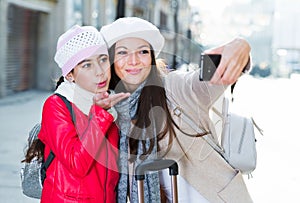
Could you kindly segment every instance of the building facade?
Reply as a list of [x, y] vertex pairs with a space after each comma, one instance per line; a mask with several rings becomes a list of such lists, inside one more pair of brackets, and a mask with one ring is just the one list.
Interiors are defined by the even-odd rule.
[[55, 54], [57, 38], [63, 32], [74, 24], [87, 25], [93, 25], [99, 28], [102, 25], [112, 21], [115, 14], [115, 5], [114, 1], [104, 0], [39, 0], [0, 0], [0, 42], [1, 46], [0, 59], [0, 98], [13, 93], [30, 89], [53, 90], [55, 86], [55, 82], [61, 73], [53, 59]]
[[159, 57], [166, 59], [170, 66], [176, 68], [177, 64], [188, 63], [190, 59], [189, 48], [192, 44], [191, 40], [190, 27], [191, 14], [188, 0], [121, 0], [117, 1], [103, 0], [0, 0], [0, 43], [2, 47], [0, 54], [0, 98], [20, 91], [24, 91], [30, 89], [53, 90], [56, 82], [61, 73], [53, 59], [55, 52], [57, 39], [61, 33], [75, 24], [84, 25], [93, 25], [99, 29], [102, 25], [113, 22], [118, 14], [118, 3], [123, 2], [124, 16], [134, 16], [142, 18], [151, 22], [160, 29], [166, 40], [164, 48]]
[[273, 32], [272, 51], [273, 60], [274, 68], [274, 72], [273, 70], [275, 76], [290, 77], [294, 73], [300, 73], [300, 22], [297, 18], [299, 12], [300, 2], [296, 0], [290, 0], [286, 1], [282, 0], [276, 0], [274, 6], [274, 13], [273, 20], [274, 24], [272, 32]]
[[33, 3], [29, 1], [1, 1], [1, 39], [0, 37], [3, 52], [1, 52], [0, 61], [1, 80], [0, 83], [1, 88], [0, 93], [0, 97], [8, 95], [18, 91], [21, 91], [32, 88], [47, 89], [51, 89], [48, 83], [52, 83], [51, 78], [54, 75], [50, 66], [54, 66], [52, 53], [53, 54], [56, 47], [50, 45], [55, 43], [55, 38], [59, 29], [59, 25], [57, 25], [53, 22], [58, 22], [59, 16], [54, 15], [54, 13], [61, 13], [56, 5], [60, 3], [53, 1], [42, 1], [39, 3]]

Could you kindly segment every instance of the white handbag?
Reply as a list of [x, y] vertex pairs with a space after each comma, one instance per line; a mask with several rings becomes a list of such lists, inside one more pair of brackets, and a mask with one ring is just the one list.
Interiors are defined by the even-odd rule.
[[[222, 118], [223, 124], [221, 142], [220, 146], [219, 142], [206, 135], [201, 137], [214, 149], [234, 168], [240, 170], [244, 174], [250, 174], [256, 167], [257, 154], [256, 151], [256, 141], [254, 129], [254, 125], [262, 134], [262, 130], [257, 126], [252, 118], [248, 118], [237, 114], [231, 113], [229, 110], [229, 102], [227, 98], [224, 98], [223, 105], [223, 109], [222, 113], [213, 107], [212, 108], [213, 111]], [[171, 104], [173, 112], [176, 116], [180, 117], [199, 134], [203, 134], [204, 131], [197, 126], [191, 118], [188, 117], [180, 107], [173, 104]]]
[[217, 109], [213, 107], [212, 110], [222, 118], [223, 122], [223, 126], [221, 138], [221, 145], [222, 151], [220, 152], [227, 162], [233, 167], [240, 170], [244, 174], [249, 174], [256, 169], [256, 165], [257, 157], [256, 144], [256, 140], [254, 127], [256, 127], [262, 135], [262, 130], [257, 126], [253, 119], [254, 118], [247, 117], [231, 112], [229, 106], [229, 100], [225, 97], [223, 100], [223, 104], [222, 115]]

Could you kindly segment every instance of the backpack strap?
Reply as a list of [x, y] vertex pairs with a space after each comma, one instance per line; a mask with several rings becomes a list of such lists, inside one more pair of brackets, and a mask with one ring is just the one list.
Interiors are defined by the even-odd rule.
[[55, 157], [54, 153], [51, 151], [53, 150], [51, 150], [45, 162], [42, 163], [40, 171], [42, 186], [44, 183], [44, 181], [46, 177], [46, 171]]
[[[40, 172], [41, 174], [41, 178], [42, 186], [46, 177], [46, 171], [55, 157], [55, 155], [52, 151], [51, 149], [50, 152], [45, 162], [42, 163], [41, 167], [41, 171]], [[73, 123], [74, 122], [74, 118], [72, 106], [70, 102], [66, 99], [67, 98], [61, 95], [62, 94], [55, 93], [55, 95], [59, 96], [64, 102], [68, 109], [71, 115], [72, 119]]]
[[71, 114], [72, 119], [74, 122], [73, 111], [72, 106], [70, 102], [68, 101], [66, 97], [58, 93], [55, 93], [55, 95], [59, 96], [64, 102], [68, 109]]

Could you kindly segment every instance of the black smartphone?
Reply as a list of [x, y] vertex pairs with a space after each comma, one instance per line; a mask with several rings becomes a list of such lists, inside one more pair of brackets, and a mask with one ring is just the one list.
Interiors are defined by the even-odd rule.
[[221, 59], [221, 55], [219, 54], [201, 54], [199, 68], [200, 66], [200, 70], [199, 79], [201, 81], [210, 81], [217, 68], [219, 64]]

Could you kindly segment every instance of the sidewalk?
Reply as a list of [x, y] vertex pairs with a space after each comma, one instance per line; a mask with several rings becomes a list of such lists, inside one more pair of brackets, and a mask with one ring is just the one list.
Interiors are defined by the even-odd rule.
[[300, 139], [299, 132], [300, 110], [300, 94], [299, 90], [300, 84], [300, 74], [295, 74], [290, 79], [284, 78], [280, 78], [274, 79], [270, 78], [262, 79], [248, 77], [242, 80], [237, 83], [235, 101], [242, 105], [242, 109], [250, 112], [257, 123], [264, 131], [264, 136], [257, 135], [257, 165], [256, 169], [253, 173], [253, 178], [249, 179], [245, 176], [245, 181], [248, 187], [250, 193], [255, 203], [280, 203], [284, 202], [293, 203], [300, 202], [300, 196], [299, 192], [300, 184], [300, 163], [299, 158], [300, 150], [299, 145]]
[[50, 92], [36, 91], [32, 90], [30, 91], [22, 92], [0, 99], [0, 123], [1, 129], [0, 156], [0, 198], [2, 203], [23, 203], [40, 202], [37, 200], [28, 198], [22, 194], [20, 184], [20, 176], [19, 174], [21, 166], [20, 162], [24, 156], [23, 151], [26, 145], [28, 133], [35, 123], [40, 122], [43, 102], [51, 93]]

